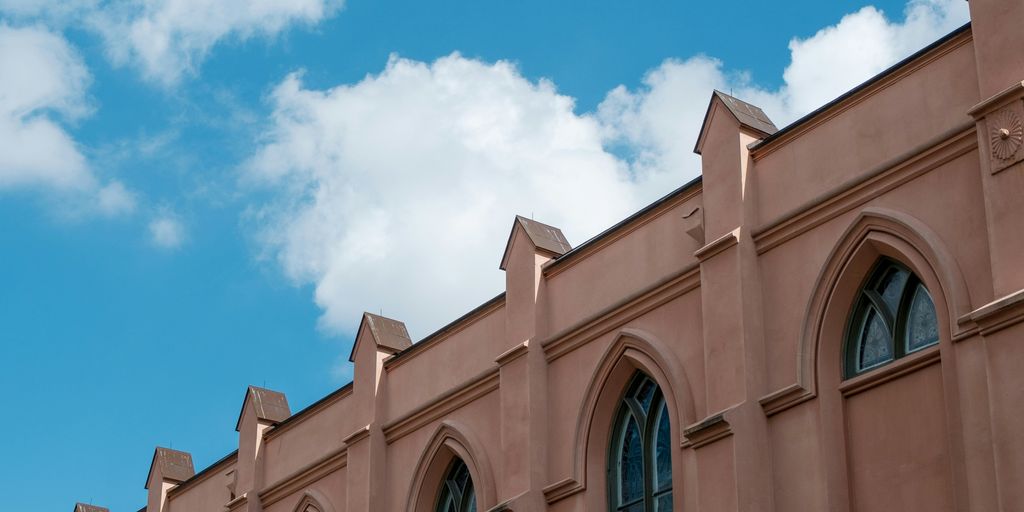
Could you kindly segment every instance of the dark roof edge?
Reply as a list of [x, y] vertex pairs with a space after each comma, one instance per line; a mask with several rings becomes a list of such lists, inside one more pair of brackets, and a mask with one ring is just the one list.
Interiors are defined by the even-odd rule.
[[264, 436], [269, 435], [276, 430], [290, 423], [307, 414], [325, 402], [351, 390], [354, 382], [350, 382], [326, 395], [282, 421], [275, 424], [272, 428], [265, 431]]
[[[186, 480], [181, 482], [169, 491], [175, 494], [182, 492], [186, 488], [200, 479], [227, 461], [232, 458], [237, 458], [238, 449], [231, 452], [220, 459], [209, 465]], [[144, 511], [147, 507], [143, 507], [140, 512]]]
[[699, 175], [685, 184], [637, 211], [628, 217], [589, 239], [557, 258], [546, 264], [544, 270], [545, 272], [560, 265], [566, 261], [574, 259], [578, 254], [592, 245], [607, 237], [658, 207], [678, 196], [688, 191], [702, 182], [702, 175]]
[[488, 300], [444, 326], [414, 343], [409, 348], [397, 353], [385, 361], [385, 367], [397, 360], [408, 355], [419, 351], [418, 347], [426, 346], [434, 339], [444, 335], [467, 320], [467, 319], [496, 304], [504, 301], [506, 293], [504, 292]]
[[937, 40], [858, 85], [831, 101], [782, 128], [776, 132], [752, 144], [749, 149], [759, 149], [774, 141], [808, 122], [822, 113], [841, 103], [888, 76], [967, 31], [971, 28], [972, 23], [968, 22]]

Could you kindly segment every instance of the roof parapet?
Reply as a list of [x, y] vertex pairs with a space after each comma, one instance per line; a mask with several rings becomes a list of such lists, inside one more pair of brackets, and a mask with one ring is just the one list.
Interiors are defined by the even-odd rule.
[[163, 447], [158, 447], [155, 449], [145, 487], [148, 490], [153, 473], [158, 470], [162, 480], [175, 483], [180, 483], [192, 477], [195, 473], [192, 458], [190, 453]]
[[714, 89], [693, 151], [697, 154], [701, 154], [709, 124], [713, 115], [716, 98], [734, 118], [739, 122], [740, 126], [755, 133], [763, 138], [775, 133], [779, 130], [761, 108], [734, 97]]
[[571, 250], [571, 246], [560, 229], [540, 222], [517, 215], [515, 218], [499, 268], [505, 271], [512, 246], [512, 242], [517, 229], [522, 229], [527, 236], [537, 249], [554, 257], [560, 256]]
[[109, 512], [109, 509], [107, 508], [79, 502], [74, 506], [74, 512]]
[[238, 420], [236, 423], [236, 431], [239, 431], [246, 404], [251, 400], [253, 404], [257, 420], [273, 423], [281, 422], [291, 416], [290, 409], [285, 394], [280, 392], [254, 386], [249, 386], [244, 397]]
[[398, 353], [412, 346], [412, 341], [407, 329], [403, 322], [382, 316], [364, 312], [356, 338], [350, 353], [349, 361], [354, 362], [356, 349], [362, 340], [361, 335], [364, 326], [368, 328], [373, 341], [379, 350], [393, 353]]

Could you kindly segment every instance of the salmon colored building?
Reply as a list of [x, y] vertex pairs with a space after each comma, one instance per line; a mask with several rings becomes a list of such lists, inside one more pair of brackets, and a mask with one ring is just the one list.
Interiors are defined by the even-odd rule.
[[237, 425], [239, 449], [197, 473], [188, 453], [158, 447], [147, 480], [147, 512], [681, 511], [685, 512], [1024, 511], [1024, 152], [1024, 0], [970, 0], [972, 22], [807, 116], [780, 130], [755, 106], [715, 91], [694, 150], [702, 156], [702, 175], [578, 247], [571, 247], [557, 228], [516, 217], [499, 265], [506, 275], [505, 292], [414, 344], [401, 321], [364, 314], [353, 347], [354, 381], [295, 414], [282, 393], [253, 387], [245, 392]]

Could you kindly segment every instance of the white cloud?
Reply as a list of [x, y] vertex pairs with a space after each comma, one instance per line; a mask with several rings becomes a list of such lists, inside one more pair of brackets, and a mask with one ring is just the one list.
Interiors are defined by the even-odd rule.
[[184, 75], [194, 75], [213, 47], [225, 41], [243, 42], [255, 36], [274, 37], [295, 25], [313, 26], [337, 12], [343, 7], [343, 0], [114, 0], [105, 2], [98, 0], [0, 0], [0, 11], [21, 20], [45, 20], [53, 25], [66, 26], [71, 25], [92, 30], [102, 36], [108, 57], [117, 65], [136, 65], [147, 79], [166, 86], [174, 86]]
[[102, 184], [90, 167], [78, 144], [57, 119], [73, 121], [92, 113], [85, 94], [91, 78], [79, 54], [59, 35], [35, 26], [16, 28], [0, 23], [0, 86], [0, 190], [20, 188], [38, 189], [60, 198], [61, 213], [73, 215], [93, 211], [111, 215], [134, 210], [132, 195], [119, 183]]
[[[905, 22], [889, 22], [874, 8], [865, 8], [807, 39], [791, 41], [792, 60], [779, 90], [758, 89], [743, 72], [727, 72], [713, 57], [668, 60], [648, 74], [639, 90], [614, 89], [594, 114], [575, 114], [572, 98], [559, 94], [549, 81], [529, 82], [509, 62], [485, 63], [454, 54], [429, 64], [392, 57], [383, 72], [356, 83], [322, 91], [305, 88], [299, 74], [288, 76], [270, 95], [274, 112], [263, 143], [246, 167], [246, 180], [273, 192], [276, 199], [253, 209], [250, 219], [263, 245], [295, 282], [315, 284], [315, 300], [323, 310], [322, 325], [333, 332], [353, 328], [361, 311], [381, 309], [406, 322], [415, 334], [427, 333], [501, 289], [503, 276], [496, 268], [514, 214], [525, 214], [562, 228], [571, 241], [580, 242], [699, 173], [699, 161], [691, 152], [712, 88], [723, 89], [764, 108], [780, 126], [819, 106], [967, 20], [962, 0], [930, 0], [909, 3]], [[853, 43], [876, 35], [879, 39], [866, 48]]]
[[133, 64], [139, 67], [146, 78], [164, 85], [173, 85], [185, 75], [194, 75], [213, 47], [223, 41], [245, 41], [255, 36], [274, 37], [295, 25], [313, 26], [336, 12], [342, 7], [342, 0], [136, 0], [114, 3], [104, 9], [93, 11], [87, 21], [104, 36], [108, 55], [115, 64]]
[[185, 239], [185, 229], [180, 219], [175, 215], [168, 211], [163, 211], [155, 218], [150, 221], [148, 228], [151, 241], [155, 246], [166, 249], [174, 249], [180, 247], [183, 243]]

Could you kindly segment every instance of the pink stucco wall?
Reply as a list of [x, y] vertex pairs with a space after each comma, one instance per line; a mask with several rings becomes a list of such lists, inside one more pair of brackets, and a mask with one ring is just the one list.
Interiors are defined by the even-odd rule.
[[[1006, 113], [1024, 115], [1024, 31], [1024, 1], [971, 0], [973, 24], [802, 121], [768, 138], [730, 112], [719, 97], [712, 99], [700, 142], [704, 176], [564, 257], [538, 246], [526, 226], [516, 223], [505, 258], [506, 293], [434, 335], [399, 353], [367, 328], [356, 339], [354, 384], [282, 423], [244, 408], [237, 455], [188, 480], [165, 486], [150, 484], [152, 512], [261, 511], [273, 512], [430, 511], [446, 466], [456, 456], [468, 464], [478, 495], [478, 510], [606, 510], [606, 458], [611, 421], [628, 380], [637, 370], [647, 373], [664, 391], [671, 419], [674, 508], [683, 511], [1024, 510], [1024, 415], [1018, 405], [1024, 401], [1024, 265], [1024, 148], [1002, 159], [991, 148]], [[840, 362], [846, 320], [866, 273], [881, 256], [897, 260], [916, 273], [935, 299], [940, 335], [939, 344], [854, 378], [843, 379]]]

